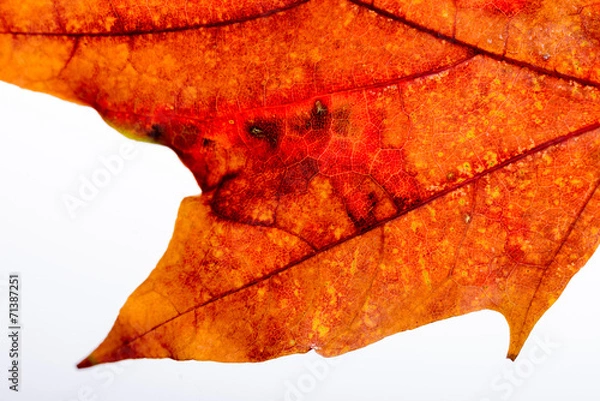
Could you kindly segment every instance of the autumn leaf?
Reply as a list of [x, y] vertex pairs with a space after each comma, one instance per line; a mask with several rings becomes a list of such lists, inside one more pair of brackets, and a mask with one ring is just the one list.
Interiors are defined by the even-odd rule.
[[442, 319], [484, 309], [502, 312], [510, 327], [509, 357], [515, 359], [532, 329], [597, 247], [600, 236], [600, 91], [600, 7], [579, 1], [533, 0], [356, 1], [338, 0], [191, 1], [152, 2], [144, 8], [129, 0], [113, 2], [72, 2], [65, 0], [0, 1], [0, 79], [94, 107], [108, 123], [131, 138], [163, 144], [173, 149], [199, 182], [203, 195], [183, 199], [169, 248], [147, 280], [129, 297], [107, 338], [79, 367], [128, 358], [168, 358], [225, 361], [259, 361], [313, 349], [328, 357], [365, 346], [384, 337]]

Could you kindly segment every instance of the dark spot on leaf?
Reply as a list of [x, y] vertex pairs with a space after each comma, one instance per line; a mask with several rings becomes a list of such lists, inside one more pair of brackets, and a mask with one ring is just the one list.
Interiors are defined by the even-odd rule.
[[159, 124], [153, 124], [150, 131], [148, 132], [147, 136], [153, 140], [155, 141], [159, 141], [160, 139], [164, 137], [165, 132], [163, 126]]
[[319, 136], [323, 136], [322, 134], [330, 125], [331, 117], [327, 106], [320, 100], [316, 100], [311, 110], [296, 116], [292, 123], [292, 128], [301, 135], [305, 135], [309, 133], [318, 133]]
[[275, 147], [278, 143], [281, 132], [280, 125], [277, 121], [273, 120], [258, 120], [256, 121], [252, 121], [247, 124], [247, 131], [252, 137], [266, 141], [271, 147]]
[[213, 145], [214, 143], [214, 141], [210, 139], [206, 138], [204, 138], [202, 144], [203, 147], [208, 147]]
[[313, 130], [321, 130], [325, 128], [327, 124], [328, 120], [328, 109], [320, 100], [316, 100], [309, 119], [307, 122]]
[[374, 192], [370, 192], [367, 197], [370, 203], [370, 208], [373, 209], [377, 206], [378, 200], [376, 195]]
[[365, 216], [358, 216], [360, 217], [355, 216], [350, 212], [348, 215], [353, 223], [359, 234], [368, 231], [370, 227], [372, 227], [375, 223], [375, 219], [373, 215], [369, 214]]

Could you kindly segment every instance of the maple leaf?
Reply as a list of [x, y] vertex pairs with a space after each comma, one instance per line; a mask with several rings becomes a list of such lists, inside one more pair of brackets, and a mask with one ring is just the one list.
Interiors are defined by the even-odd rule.
[[240, 5], [209, 1], [140, 8], [132, 1], [86, 4], [55, 0], [29, 0], [16, 4], [1, 0], [0, 7], [0, 79], [94, 107], [106, 121], [129, 137], [170, 146], [195, 176], [204, 193], [183, 200], [169, 248], [147, 280], [130, 296], [105, 341], [79, 366], [140, 357], [232, 361], [258, 361], [314, 349], [326, 356], [338, 355], [403, 330], [482, 309], [498, 310], [506, 317], [511, 332], [508, 356], [515, 359], [538, 318], [551, 306], [598, 245], [600, 231], [598, 186], [600, 177], [599, 69], [600, 7], [576, 1], [530, 0], [383, 1], [313, 0], [247, 1]]

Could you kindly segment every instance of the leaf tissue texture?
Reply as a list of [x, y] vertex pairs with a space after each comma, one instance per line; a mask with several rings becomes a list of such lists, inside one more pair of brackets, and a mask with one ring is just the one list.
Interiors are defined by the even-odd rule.
[[171, 147], [200, 183], [203, 194], [183, 199], [171, 242], [155, 270], [128, 299], [106, 339], [79, 367], [128, 358], [164, 358], [227, 361], [259, 361], [313, 349], [329, 357], [365, 346], [384, 337], [442, 319], [484, 309], [502, 312], [510, 327], [509, 357], [515, 359], [533, 327], [597, 247], [600, 236], [600, 6], [591, 2], [547, 0], [377, 0], [370, 2], [339, 0], [148, 1], [143, 7], [138, 1], [0, 0], [0, 79], [94, 107], [109, 124], [130, 137]]

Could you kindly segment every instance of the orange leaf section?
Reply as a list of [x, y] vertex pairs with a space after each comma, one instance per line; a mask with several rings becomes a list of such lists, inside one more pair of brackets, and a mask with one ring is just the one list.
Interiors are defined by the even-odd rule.
[[[0, 1], [0, 79], [95, 107], [109, 123], [131, 137], [170, 146], [197, 178], [204, 194], [184, 199], [169, 248], [151, 275], [128, 299], [107, 339], [79, 366], [140, 357], [233, 361], [258, 361], [313, 349], [328, 357], [359, 348], [394, 333], [482, 309], [500, 311], [512, 329], [508, 357], [515, 358], [534, 325], [593, 252], [599, 242], [600, 111], [596, 57], [599, 10], [593, 6], [554, 1], [481, 1], [432, 2], [317, 0], [306, 2], [200, 2], [141, 9], [128, 2], [96, 5], [86, 13], [70, 2], [28, 0], [21, 9], [4, 0]], [[47, 6], [57, 11], [29, 19]]]
[[362, 4], [412, 26], [439, 34], [446, 39], [452, 39], [466, 47], [477, 48], [480, 52], [532, 68], [539, 71], [543, 71], [594, 84], [600, 83], [600, 66], [598, 41], [600, 37], [600, 4], [584, 0], [561, 1], [553, 0], [376, 0], [372, 2], [356, 0], [356, 4]]
[[172, 0], [167, 3], [161, 0], [148, 0], [143, 3], [132, 0], [115, 0], [104, 2], [99, 1], [92, 4], [87, 1], [55, 0], [38, 0], [18, 3], [6, 1], [0, 2], [0, 26], [2, 30], [18, 33], [67, 34], [103, 35], [148, 33], [160, 30], [176, 31], [193, 27], [209, 27], [263, 17], [293, 7], [307, 0]]

